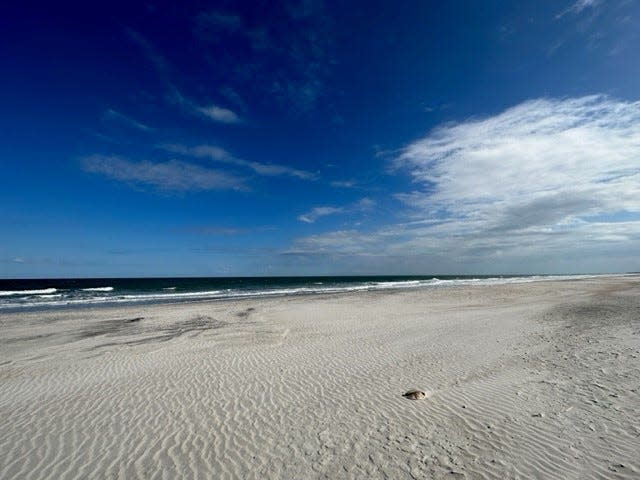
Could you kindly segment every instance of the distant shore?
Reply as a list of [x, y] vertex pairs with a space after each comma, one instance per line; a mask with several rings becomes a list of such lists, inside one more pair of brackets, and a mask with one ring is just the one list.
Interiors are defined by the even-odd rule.
[[[8, 313], [0, 315], [0, 418], [1, 478], [367, 478], [639, 478], [640, 424], [637, 413], [640, 402], [640, 276], [610, 276], [572, 280], [342, 293], [153, 305], [149, 304]], [[427, 392], [427, 399], [409, 401], [401, 395], [414, 387]]]

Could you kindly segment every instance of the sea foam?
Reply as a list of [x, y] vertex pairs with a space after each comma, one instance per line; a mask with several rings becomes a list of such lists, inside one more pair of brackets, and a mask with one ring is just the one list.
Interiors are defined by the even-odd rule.
[[0, 296], [28, 295], [51, 294], [56, 292], [58, 290], [55, 288], [48, 288], [44, 289], [29, 290], [11, 291], [0, 291]]

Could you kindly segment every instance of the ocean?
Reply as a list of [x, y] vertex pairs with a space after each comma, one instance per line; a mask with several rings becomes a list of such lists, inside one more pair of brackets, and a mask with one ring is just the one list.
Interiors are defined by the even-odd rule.
[[0, 279], [0, 310], [42, 309], [96, 305], [177, 302], [258, 297], [319, 294], [397, 289], [442, 288], [463, 285], [481, 285], [530, 282], [549, 280], [588, 278], [594, 275], [470, 276], [352, 276], [272, 277], [122, 278], [42, 279]]

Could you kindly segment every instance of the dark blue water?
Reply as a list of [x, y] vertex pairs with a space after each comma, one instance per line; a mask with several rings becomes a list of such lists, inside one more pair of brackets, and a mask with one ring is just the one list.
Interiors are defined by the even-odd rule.
[[98, 304], [147, 303], [189, 301], [254, 297], [332, 293], [411, 288], [440, 288], [450, 286], [524, 282], [563, 278], [579, 278], [575, 276], [445, 276], [353, 276], [281, 277], [137, 278], [36, 279], [0, 279], [0, 309], [49, 308]]

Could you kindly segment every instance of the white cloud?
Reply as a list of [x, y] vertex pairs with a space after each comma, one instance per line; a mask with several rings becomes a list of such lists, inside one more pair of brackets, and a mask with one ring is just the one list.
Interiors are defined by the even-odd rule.
[[595, 7], [600, 4], [602, 0], [578, 0], [573, 3], [567, 8], [557, 15], [556, 14], [556, 19], [562, 18], [564, 16], [568, 14], [579, 14], [586, 9]]
[[368, 210], [374, 207], [376, 203], [375, 201], [370, 198], [366, 197], [364, 197], [354, 204], [354, 209], [359, 210]]
[[591, 8], [596, 6], [601, 3], [601, 0], [578, 0], [570, 6], [570, 11], [575, 13], [579, 13], [587, 8]]
[[321, 217], [330, 215], [340, 213], [344, 211], [344, 209], [339, 207], [322, 206], [320, 207], [316, 207], [304, 214], [298, 216], [298, 220], [305, 223], [314, 223], [317, 219]]
[[[330, 22], [322, 2], [302, 2], [302, 8], [273, 3], [269, 17], [278, 18], [286, 28], [275, 28], [269, 18], [250, 18], [227, 9], [200, 12], [194, 19], [194, 36], [207, 44], [207, 50], [216, 52], [216, 65], [225, 75], [226, 81], [262, 94], [268, 102], [275, 102], [291, 111], [305, 112], [314, 108], [323, 94], [324, 86], [333, 64], [332, 52], [334, 43], [331, 33]], [[244, 53], [242, 65], [237, 65], [227, 51], [241, 48]], [[309, 15], [299, 13], [308, 10]]]
[[176, 144], [170, 144], [161, 146], [165, 150], [183, 155], [191, 156], [197, 158], [208, 159], [213, 161], [235, 165], [248, 168], [252, 170], [259, 175], [264, 176], [288, 176], [306, 180], [314, 180], [317, 176], [310, 172], [286, 166], [274, 164], [267, 164], [245, 160], [235, 157], [224, 149], [214, 145], [200, 145], [192, 147]]
[[224, 236], [237, 235], [246, 233], [251, 230], [244, 228], [231, 227], [215, 226], [201, 226], [199, 227], [193, 227], [184, 229], [182, 230], [191, 233], [201, 235]]
[[[397, 166], [408, 168], [415, 182], [426, 188], [399, 197], [425, 214], [433, 215], [439, 212], [458, 220], [478, 222], [485, 226], [513, 229], [509, 218], [530, 224], [554, 222], [530, 215], [533, 210], [554, 211], [558, 221], [570, 216], [640, 210], [640, 102], [633, 103], [619, 102], [599, 95], [574, 99], [558, 100], [543, 99], [526, 102], [493, 117], [440, 127], [424, 138], [406, 147], [396, 162]], [[524, 212], [529, 212], [529, 220], [521, 219]]]
[[332, 187], [341, 188], [352, 188], [356, 186], [356, 184], [354, 181], [348, 180], [343, 181], [339, 180], [334, 180], [336, 181], [331, 181], [330, 184]]
[[119, 122], [129, 127], [142, 131], [146, 132], [150, 132], [155, 130], [147, 125], [137, 121], [123, 114], [112, 109], [106, 109], [104, 116], [105, 119], [114, 120]]
[[375, 237], [355, 230], [339, 230], [323, 234], [306, 236], [297, 240], [292, 251], [287, 253], [297, 252], [302, 254], [306, 253], [323, 254], [366, 254], [377, 241]]
[[431, 272], [435, 265], [450, 271], [572, 271], [637, 270], [640, 266], [629, 262], [629, 258], [637, 258], [637, 246], [640, 239], [640, 102], [625, 102], [601, 96], [579, 98], [531, 100], [491, 117], [444, 125], [405, 147], [394, 162], [395, 168], [408, 171], [414, 183], [414, 190], [396, 195], [408, 208], [402, 212], [409, 221], [369, 232], [333, 233], [300, 239], [296, 243], [299, 247], [325, 245], [335, 252], [353, 252], [354, 239], [366, 238], [369, 251], [383, 252], [390, 257], [415, 258], [414, 266]]
[[201, 37], [215, 36], [216, 32], [220, 30], [233, 32], [240, 31], [245, 28], [243, 20], [238, 15], [214, 11], [203, 12], [196, 16], [196, 33]]
[[229, 109], [214, 104], [206, 105], [201, 105], [184, 96], [174, 85], [170, 84], [169, 87], [168, 101], [175, 104], [188, 113], [209, 119], [216, 122], [230, 124], [237, 124], [242, 123], [242, 119], [236, 113]]
[[240, 119], [238, 115], [232, 111], [228, 109], [220, 107], [216, 105], [210, 105], [203, 107], [196, 107], [196, 110], [206, 117], [217, 122], [230, 124], [239, 123]]
[[[176, 104], [192, 115], [197, 115], [219, 123], [234, 124], [243, 122], [238, 114], [231, 110], [215, 104], [201, 105], [184, 96], [169, 79], [169, 64], [165, 58], [158, 52], [152, 43], [138, 32], [129, 28], [125, 28], [125, 31], [132, 41], [136, 43], [142, 50], [146, 56], [154, 66], [164, 81], [169, 91], [167, 98], [170, 102]], [[106, 113], [113, 117], [117, 117], [133, 126], [150, 128], [144, 125], [134, 121], [125, 116], [111, 110]]]
[[129, 38], [141, 48], [144, 54], [162, 76], [167, 75], [169, 68], [166, 60], [145, 37], [138, 32], [130, 28], [126, 27], [124, 29]]
[[87, 172], [101, 174], [113, 179], [120, 181], [151, 185], [163, 190], [176, 191], [188, 191], [234, 189], [244, 189], [243, 181], [237, 177], [222, 171], [205, 168], [200, 166], [175, 160], [171, 160], [163, 162], [154, 162], [148, 161], [134, 162], [118, 156], [92, 155], [82, 159], [83, 167]]
[[322, 206], [314, 208], [308, 212], [299, 216], [298, 215], [298, 220], [306, 223], [314, 223], [319, 218], [325, 216], [342, 213], [350, 213], [360, 211], [365, 211], [370, 209], [376, 204], [373, 200], [367, 197], [365, 197], [354, 203], [354, 204], [343, 207]]

